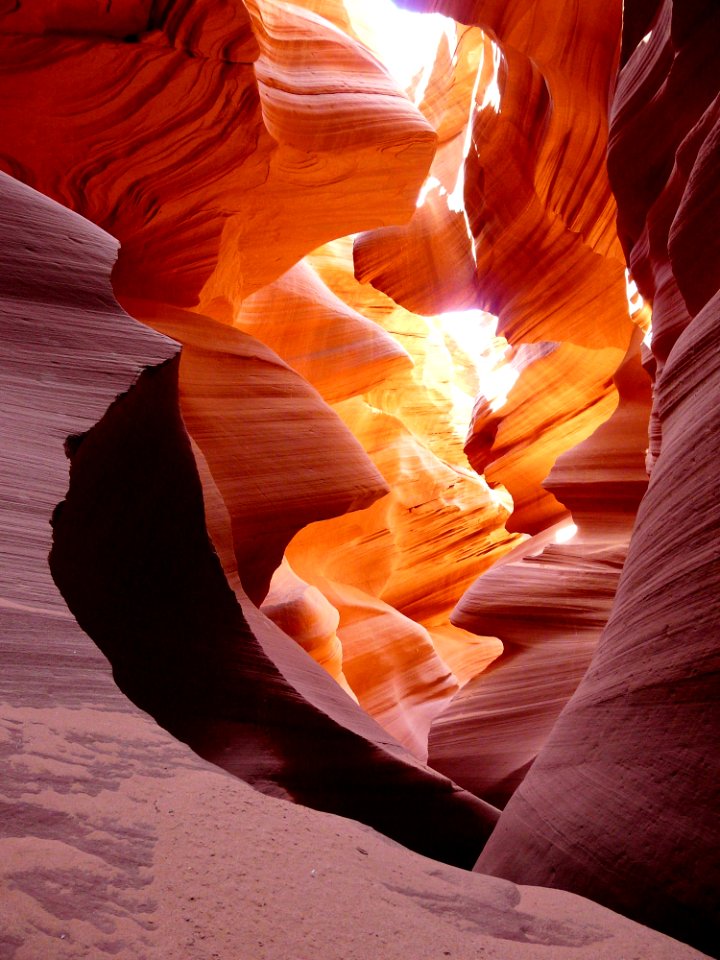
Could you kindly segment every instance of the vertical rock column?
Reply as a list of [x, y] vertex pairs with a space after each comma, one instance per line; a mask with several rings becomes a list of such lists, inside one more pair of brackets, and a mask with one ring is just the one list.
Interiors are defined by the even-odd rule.
[[714, 951], [720, 939], [718, 902], [720, 829], [718, 781], [720, 729], [718, 631], [720, 627], [720, 509], [716, 468], [720, 457], [720, 358], [716, 349], [720, 319], [720, 253], [718, 249], [720, 110], [717, 57], [720, 34], [720, 10], [710, 2], [681, 5], [662, 4], [646, 42], [641, 42], [622, 71], [616, 94], [610, 158], [624, 244], [642, 294], [653, 301], [653, 349], [660, 368], [653, 407], [662, 440], [647, 495], [641, 506], [612, 615], [589, 670], [532, 769], [503, 814], [476, 869], [523, 882], [573, 890], [704, 949]]

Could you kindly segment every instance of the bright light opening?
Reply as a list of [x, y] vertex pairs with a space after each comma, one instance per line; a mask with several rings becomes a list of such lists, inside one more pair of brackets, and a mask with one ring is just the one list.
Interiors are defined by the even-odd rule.
[[[441, 41], [446, 38], [453, 65], [457, 60], [457, 29], [454, 19], [435, 13], [417, 13], [397, 8], [391, 0], [344, 0], [344, 5], [357, 36], [380, 60], [402, 88], [410, 93], [417, 107], [421, 104], [426, 94]], [[450, 193], [431, 175], [420, 190], [416, 203], [421, 208], [434, 190], [445, 197], [450, 212], [462, 214], [473, 257], [477, 261], [476, 245], [464, 206], [464, 161], [472, 145], [472, 121], [475, 111], [489, 107], [497, 113], [501, 111], [501, 95], [498, 79], [502, 56], [499, 46], [491, 42], [493, 65], [492, 77], [478, 104], [479, 87], [483, 74], [485, 47], [479, 63], [468, 108], [468, 117], [464, 139], [463, 160], [459, 166], [454, 187]]]
[[632, 317], [640, 311], [644, 305], [644, 300], [642, 296], [639, 292], [637, 286], [628, 269], [625, 269], [626, 291], [629, 315]]
[[[472, 365], [477, 383], [479, 395], [484, 398], [492, 412], [498, 412], [507, 401], [508, 394], [520, 374], [508, 361], [509, 346], [503, 338], [497, 336], [497, 317], [477, 309], [458, 312], [450, 312], [436, 316], [435, 321], [443, 335], [447, 347], [452, 356], [453, 348], [459, 348]], [[469, 393], [453, 385], [451, 400], [453, 404], [455, 429], [459, 436], [464, 437], [470, 424], [473, 409], [477, 399], [475, 392]]]
[[502, 56], [499, 46], [493, 42], [492, 44], [493, 58], [493, 75], [485, 91], [483, 100], [478, 109], [482, 110], [489, 106], [497, 113], [500, 113], [501, 105], [501, 94], [498, 82], [499, 70], [501, 62]]
[[649, 42], [652, 36], [652, 30], [651, 30], [642, 38], [641, 42], [644, 44], [650, 43]]
[[417, 105], [421, 102], [427, 88], [440, 41], [444, 34], [448, 39], [451, 55], [455, 49], [455, 21], [438, 13], [418, 13], [397, 8], [390, 0], [344, 0], [344, 5], [357, 35], [385, 66], [403, 90], [407, 89], [413, 80], [419, 76], [413, 99]]
[[430, 175], [422, 186], [415, 206], [419, 208], [423, 206], [430, 192], [437, 189], [440, 196], [444, 196], [448, 193], [445, 188], [441, 183], [439, 179], [432, 175]]
[[[463, 159], [460, 164], [454, 189], [447, 197], [447, 204], [450, 211], [463, 214], [467, 234], [470, 241], [473, 258], [477, 264], [476, 240], [472, 232], [465, 208], [464, 199], [464, 185], [465, 159], [468, 155], [472, 144], [472, 121], [484, 65], [485, 47], [483, 47], [483, 54], [479, 60], [470, 102], [468, 121], [466, 126], [463, 150]], [[493, 60], [493, 76], [484, 94], [482, 103], [478, 109], [482, 109], [489, 104], [498, 114], [500, 111], [500, 91], [497, 81], [501, 57], [500, 47], [491, 41]]]
[[572, 523], [559, 529], [555, 534], [555, 542], [559, 544], [566, 543], [572, 540], [577, 533], [578, 529], [574, 523]]
[[[455, 186], [447, 200], [448, 208], [453, 212], [465, 212], [464, 203], [464, 160], [468, 156], [472, 142], [472, 119], [474, 106], [477, 96], [484, 63], [484, 54], [485, 48], [483, 47], [475, 78], [472, 94], [470, 100], [469, 114], [466, 126], [463, 149], [463, 159], [459, 167]], [[466, 226], [469, 237], [473, 239], [466, 217]]]

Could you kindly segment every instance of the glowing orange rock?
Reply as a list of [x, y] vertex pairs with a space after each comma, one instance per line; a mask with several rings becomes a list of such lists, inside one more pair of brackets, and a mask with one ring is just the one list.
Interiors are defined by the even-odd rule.
[[327, 401], [332, 403], [366, 392], [382, 382], [396, 371], [411, 367], [413, 362], [400, 345], [379, 326], [348, 306], [326, 287], [307, 263], [301, 262], [277, 280], [244, 300], [234, 320], [234, 325], [251, 334], [272, 348], [297, 371], [314, 385]]
[[[468, 470], [463, 444], [467, 421], [476, 392], [480, 387], [494, 396], [503, 389], [494, 369], [503, 357], [488, 316], [476, 315], [455, 318], [471, 341], [461, 348], [454, 338], [455, 328], [444, 318], [424, 318], [410, 313], [379, 292], [357, 281], [353, 275], [349, 241], [343, 239], [319, 248], [308, 259], [322, 279], [342, 300], [372, 318], [406, 348], [414, 367], [398, 370], [366, 394], [370, 408], [357, 401], [335, 407], [352, 431], [359, 436], [395, 493], [366, 510], [301, 532], [289, 549], [292, 560], [305, 577], [320, 586], [319, 577], [352, 587], [398, 607], [428, 630], [437, 653], [462, 685], [499, 654], [501, 646], [495, 638], [479, 638], [450, 625], [448, 617], [456, 598], [484, 566], [511, 547], [516, 538], [508, 537], [502, 527], [510, 502], [501, 489], [492, 492]], [[417, 694], [396, 668], [393, 683], [416, 701]], [[486, 532], [486, 542], [478, 540], [479, 526]], [[416, 669], [408, 660], [405, 670], [412, 675]], [[446, 571], [441, 581], [437, 575], [441, 563]], [[417, 602], [395, 590], [415, 594]], [[392, 634], [386, 633], [385, 642], [392, 646]], [[489, 356], [481, 365], [483, 351]]]
[[[237, 305], [243, 298], [279, 276], [309, 250], [336, 236], [408, 219], [435, 150], [436, 134], [367, 49], [310, 11], [279, 0], [253, 0], [247, 4], [261, 53], [254, 66], [264, 126], [275, 145], [266, 182], [252, 194], [252, 208], [240, 203], [243, 214], [232, 218], [225, 228], [217, 268], [203, 292], [201, 302], [208, 312], [222, 311], [224, 300]], [[237, 267], [238, 255], [244, 267], [239, 273]]]
[[[182, 416], [197, 446], [201, 449], [232, 518], [236, 560], [244, 589], [255, 603], [261, 602], [289, 539], [308, 522], [367, 506], [388, 490], [354, 438], [313, 389], [266, 346], [244, 333], [193, 312], [126, 299], [125, 304], [136, 316], [184, 343], [179, 372]], [[324, 455], [325, 444], [337, 451], [338, 461], [331, 470]]]
[[[406, 745], [424, 757], [427, 733], [431, 718], [441, 711], [458, 686], [450, 672], [456, 661], [465, 681], [470, 663], [480, 669], [499, 653], [497, 642], [475, 640], [466, 651], [441, 639], [449, 630], [448, 618], [456, 595], [475, 578], [478, 569], [506, 551], [510, 543], [501, 525], [508, 511], [499, 498], [495, 498], [480, 479], [459, 472], [432, 455], [398, 420], [356, 399], [335, 406], [337, 411], [359, 439], [389, 486], [390, 493], [367, 509], [303, 528], [287, 549], [290, 563], [302, 578], [318, 587], [340, 614], [339, 636], [344, 648], [343, 660], [345, 676], [364, 707]], [[433, 640], [435, 628], [442, 636], [436, 651]], [[485, 539], [477, 538], [478, 529], [486, 530]]]
[[[534, 4], [532, 18], [519, 3], [466, 4], [431, 0], [409, 4], [416, 8], [438, 10], [487, 30], [500, 46], [495, 55], [495, 70], [480, 76], [470, 108], [471, 142], [465, 165], [465, 205], [477, 267], [478, 305], [500, 316], [501, 332], [514, 343], [526, 340], [568, 340], [585, 346], [627, 346], [629, 331], [624, 296], [624, 267], [614, 227], [614, 203], [604, 170], [608, 98], [619, 48], [621, 6], [617, 1], [600, 13], [589, 8], [561, 10], [546, 0]], [[359, 251], [362, 263], [373, 245], [373, 238], [363, 238]], [[376, 257], [391, 260], [390, 249]], [[589, 45], [597, 52], [591, 59], [586, 52]], [[391, 261], [383, 267], [386, 275], [392, 271]], [[479, 68], [488, 66], [487, 53]]]
[[325, 594], [301, 580], [294, 572], [287, 561], [283, 560], [273, 575], [269, 591], [261, 607], [262, 613], [271, 620], [313, 657], [343, 688], [354, 700], [358, 699], [348, 682], [343, 671], [344, 648], [337, 635], [340, 614], [332, 605]]
[[321, 579], [322, 594], [338, 609], [341, 621], [338, 632], [342, 647], [344, 675], [362, 707], [412, 753], [424, 762], [427, 758], [427, 739], [432, 720], [448, 703], [458, 688], [458, 682], [438, 655], [432, 637], [425, 628], [378, 598], [356, 588]]
[[641, 364], [641, 331], [637, 330], [629, 351], [613, 377], [619, 400], [613, 415], [579, 445], [559, 456], [543, 485], [569, 510], [584, 539], [589, 540], [628, 542], [638, 507], [646, 491], [648, 483], [645, 455], [648, 443], [648, 421], [651, 405], [651, 383]]
[[[189, 306], [201, 303], [204, 312], [230, 321], [235, 304], [291, 267], [302, 255], [332, 237], [408, 218], [434, 152], [436, 134], [363, 46], [297, 6], [267, 1], [249, 6], [258, 43], [242, 4], [218, 8], [207, 2], [164, 5], [151, 18], [133, 7], [94, 16], [89, 32], [79, 27], [79, 16], [71, 14], [66, 24], [58, 13], [41, 17], [19, 12], [0, 15], [3, 97], [0, 120], [11, 141], [1, 166], [112, 232], [122, 243], [113, 283], [118, 294]], [[54, 32], [39, 34], [47, 24]]]
[[363, 283], [368, 282], [408, 309], [425, 315], [479, 307], [484, 299], [477, 286], [477, 267], [472, 238], [463, 208], [462, 177], [468, 117], [474, 95], [485, 90], [492, 77], [492, 43], [478, 28], [459, 28], [455, 48], [450, 52], [446, 36], [442, 37], [432, 74], [418, 106], [438, 132], [438, 149], [413, 217], [406, 226], [391, 226], [358, 236], [354, 244], [355, 276]]
[[490, 483], [502, 483], [512, 495], [514, 506], [513, 516], [508, 520], [508, 529], [535, 533], [561, 518], [567, 511], [542, 484], [559, 455], [572, 443], [583, 440], [612, 413], [617, 403], [617, 394], [612, 382], [612, 375], [622, 356], [620, 351], [610, 348], [594, 350], [573, 345], [548, 343], [518, 348], [511, 362], [519, 371], [519, 378], [509, 392], [507, 402], [494, 413], [481, 398], [475, 406], [465, 448], [469, 460], [478, 472], [482, 472]]
[[[610, 415], [616, 401], [611, 378], [627, 347], [633, 329], [628, 317], [623, 258], [614, 228], [615, 207], [604, 166], [608, 95], [619, 50], [620, 3], [613, 3], [601, 16], [589, 8], [558, 11], [548, 2], [535, 3], [530, 17], [522, 4], [449, 2], [409, 3], [417, 9], [438, 10], [476, 27], [470, 86], [461, 38], [453, 67], [441, 48], [430, 83], [434, 102], [445, 103], [448, 88], [466, 97], [466, 136], [441, 144], [422, 203], [409, 224], [361, 234], [355, 241], [356, 273], [407, 307], [423, 314], [476, 306], [499, 316], [498, 331], [514, 346], [535, 342], [543, 351], [532, 366], [517, 357], [521, 375], [506, 407], [496, 411], [478, 402], [466, 447], [471, 463], [493, 483], [503, 483], [514, 497], [515, 511], [508, 528], [534, 533], [561, 517], [563, 509], [540, 484], [559, 454], [590, 434]], [[442, 129], [445, 118], [441, 107], [426, 114]], [[454, 156], [455, 181], [440, 158]], [[536, 399], [543, 374], [557, 386], [550, 389], [543, 381], [541, 404]]]

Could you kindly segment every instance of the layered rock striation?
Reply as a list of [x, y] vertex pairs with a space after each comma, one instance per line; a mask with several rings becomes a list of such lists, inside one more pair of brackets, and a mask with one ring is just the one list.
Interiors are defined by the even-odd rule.
[[653, 304], [653, 348], [658, 370], [653, 409], [656, 426], [652, 480], [641, 507], [612, 614], [590, 668], [528, 776], [511, 801], [476, 867], [482, 871], [575, 890], [713, 952], [718, 944], [718, 778], [717, 645], [719, 556], [716, 537], [717, 359], [713, 346], [718, 320], [718, 269], [710, 224], [717, 215], [717, 72], [714, 56], [720, 23], [715, 5], [699, 3], [688, 7], [666, 2], [659, 5], [648, 36], [641, 40], [622, 69], [614, 101], [609, 164], [619, 202], [621, 236], [640, 290]]
[[651, 382], [639, 363], [640, 331], [615, 378], [620, 402], [613, 416], [585, 441], [559, 458], [544, 485], [571, 512], [572, 522], [568, 518], [529, 539], [482, 576], [461, 598], [452, 621], [470, 631], [498, 636], [503, 642], [504, 654], [456, 695], [451, 705], [434, 721], [430, 736], [430, 762], [476, 794], [504, 807], [520, 783], [549, 735], [561, 711], [585, 674], [612, 606], [630, 540], [636, 511], [648, 484], [645, 469]]
[[[712, 952], [718, 937], [716, 698], [715, 334], [718, 292], [718, 13], [710, 3], [594, 3], [417, 1], [412, 7], [443, 12], [434, 55], [403, 88], [383, 66], [369, 8], [339, 0], [77, 3], [63, 9], [26, 1], [0, 11], [2, 266], [3, 555], [2, 873], [11, 910], [0, 926], [2, 956], [254, 957], [430, 955], [441, 941], [454, 956], [698, 956], [696, 952], [568, 893], [514, 885], [565, 887]], [[647, 456], [648, 381], [638, 358], [652, 306], [652, 357], [643, 360], [656, 379]], [[647, 305], [631, 319], [626, 263]], [[299, 910], [277, 900], [280, 873]], [[333, 905], [343, 894], [351, 906], [340, 924]], [[374, 835], [373, 827], [433, 862]]]
[[[87, 644], [63, 602], [112, 663], [113, 677], [124, 694], [195, 751], [265, 790], [371, 822], [359, 808], [369, 803], [381, 820], [396, 819], [400, 840], [412, 843], [405, 804], [396, 804], [406, 790], [418, 801], [411, 783], [419, 777], [429, 789], [427, 815], [434, 820], [445, 801], [454, 809], [452, 833], [464, 822], [449, 859], [467, 858], [480, 821], [489, 832], [495, 812], [413, 759], [346, 696], [332, 680], [246, 598], [235, 559], [237, 541], [225, 504], [201, 451], [194, 459], [178, 396], [180, 358], [176, 344], [134, 323], [114, 302], [108, 282], [114, 242], [85, 221], [3, 175], [3, 190], [7, 199], [6, 240], [13, 252], [2, 278], [7, 297], [4, 321], [8, 343], [21, 345], [8, 359], [7, 385], [17, 382], [19, 399], [8, 408], [8, 458], [13, 488], [39, 491], [26, 499], [34, 515], [29, 537], [15, 498], [8, 497], [8, 528], [18, 531], [14, 547], [23, 566], [9, 557], [10, 580], [5, 599], [20, 648], [43, 628], [43, 617], [61, 620], [60, 639], [51, 633], [43, 648], [47, 671], [57, 652], [66, 655], [61, 627], [75, 632], [75, 645]], [[5, 676], [11, 694], [36, 705], [32, 695], [24, 691], [23, 673], [31, 667], [20, 657]], [[96, 380], [102, 385], [93, 418], [118, 395], [91, 430], [81, 389]], [[42, 314], [35, 305], [45, 303], [58, 314], [60, 342], [43, 335]], [[71, 700], [100, 707], [91, 690], [72, 689]], [[77, 260], [89, 262], [73, 286], [64, 277]], [[37, 364], [52, 371], [46, 388], [36, 386]], [[70, 485], [63, 501], [66, 484], [63, 444], [71, 460]], [[309, 764], [302, 744], [309, 740], [318, 745]], [[227, 580], [207, 532], [229, 569]], [[384, 795], [371, 770], [387, 783]], [[72, 663], [64, 682], [73, 687]], [[47, 567], [52, 512], [52, 549]], [[196, 462], [205, 474], [203, 489]]]
[[[286, 705], [279, 719], [326, 750], [313, 767], [313, 782], [332, 755], [329, 738], [317, 735], [335, 708], [345, 714], [343, 756], [353, 774], [355, 797], [381, 797], [375, 776], [384, 765], [393, 789], [384, 799], [391, 806], [409, 789], [402, 817], [417, 817], [420, 779], [441, 784], [385, 739], [376, 741], [370, 778], [353, 748], [371, 729], [329, 678], [243, 598], [234, 565], [233, 538], [222, 498], [206, 477], [204, 511], [199, 474], [208, 470], [200, 450], [194, 455], [179, 412], [177, 344], [132, 321], [116, 304], [108, 282], [116, 243], [99, 229], [27, 187], [1, 174], [4, 259], [0, 280], [3, 332], [2, 380], [11, 401], [3, 406], [3, 530], [2, 619], [3, 626], [2, 819], [0, 870], [4, 891], [0, 948], [12, 960], [39, 956], [207, 957], [232, 951], [275, 960], [322, 943], [326, 957], [365, 957], [368, 941], [391, 957], [439, 937], [460, 954], [481, 946], [491, 956], [551, 956], [559, 946], [577, 960], [626, 948], [691, 959], [699, 954], [569, 894], [545, 893], [439, 866], [361, 827], [264, 796], [199, 759], [202, 753], [264, 788], [280, 785], [281, 756], [260, 704]], [[472, 807], [452, 788], [420, 833], [436, 835], [440, 823], [456, 824]], [[339, 890], [362, 908], [350, 930], [331, 911]], [[192, 753], [125, 698], [127, 692], [196, 750]], [[281, 886], [302, 909], [302, 921], [276, 893]], [[105, 661], [80, 628], [87, 630], [111, 659], [115, 682]], [[343, 777], [335, 756], [332, 774], [338, 791]], [[66, 455], [71, 457], [70, 490], [56, 507], [67, 486]], [[459, 846], [468, 852], [478, 823]]]

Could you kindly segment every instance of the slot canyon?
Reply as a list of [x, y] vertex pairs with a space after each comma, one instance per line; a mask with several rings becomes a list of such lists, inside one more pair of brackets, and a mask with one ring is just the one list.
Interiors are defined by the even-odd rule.
[[720, 5], [708, 0], [296, 0], [10, 0], [0, 3], [0, 422], [2, 562], [0, 580], [0, 960], [685, 960], [720, 955], [720, 425], [720, 80]]

